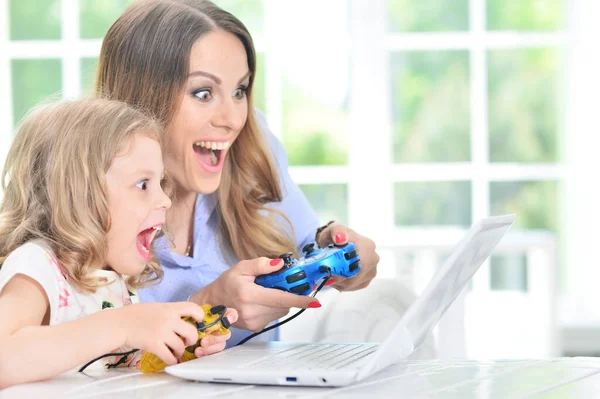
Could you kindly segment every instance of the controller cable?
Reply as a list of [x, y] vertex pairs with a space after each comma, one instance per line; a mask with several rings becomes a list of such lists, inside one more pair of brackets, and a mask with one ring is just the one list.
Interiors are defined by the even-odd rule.
[[[294, 319], [304, 312], [307, 308], [304, 308], [288, 318], [282, 321], [272, 325], [260, 331], [250, 335], [239, 342], [236, 346], [242, 345], [251, 339], [259, 335], [276, 328]], [[315, 297], [318, 292], [324, 287], [328, 280], [332, 277], [330, 268], [326, 267], [328, 275], [320, 284], [316, 290], [309, 297]]]
[[[205, 326], [202, 322], [196, 322], [196, 326], [199, 331], [204, 331], [209, 328], [213, 326], [219, 322], [223, 322], [224, 326], [228, 329], [230, 324], [226, 317], [224, 317], [227, 310], [226, 306], [220, 305], [216, 305], [211, 308], [211, 313], [220, 315], [217, 319]], [[100, 356], [90, 361], [81, 367], [77, 372], [82, 372], [88, 367], [92, 364], [101, 359], [106, 357], [115, 356], [122, 356], [116, 363], [110, 364], [106, 364], [107, 368], [115, 368], [126, 361], [128, 356], [140, 350], [138, 349], [133, 349], [127, 352], [117, 353], [108, 353]]]

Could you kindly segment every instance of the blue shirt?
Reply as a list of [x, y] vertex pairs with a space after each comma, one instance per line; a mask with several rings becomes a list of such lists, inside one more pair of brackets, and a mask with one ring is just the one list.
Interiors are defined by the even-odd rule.
[[[194, 223], [193, 252], [190, 258], [176, 253], [169, 248], [166, 237], [157, 240], [154, 246], [155, 252], [161, 263], [164, 273], [163, 281], [138, 290], [141, 302], [168, 302], [185, 301], [201, 288], [211, 283], [232, 265], [224, 259], [235, 259], [234, 255], [224, 256], [219, 244], [215, 194], [206, 195], [198, 194], [195, 205]], [[283, 198], [281, 202], [268, 204], [268, 206], [284, 212], [290, 220], [294, 228], [296, 246], [300, 250], [307, 243], [313, 241], [319, 222], [301, 189], [289, 177], [287, 155], [282, 144], [270, 131], [262, 114], [256, 112], [258, 124], [264, 134], [274, 156], [275, 166], [279, 174]], [[249, 331], [232, 328], [232, 338], [228, 340], [227, 347], [233, 346], [251, 333]], [[276, 328], [257, 337], [253, 340], [273, 340], [278, 338], [278, 332]]]

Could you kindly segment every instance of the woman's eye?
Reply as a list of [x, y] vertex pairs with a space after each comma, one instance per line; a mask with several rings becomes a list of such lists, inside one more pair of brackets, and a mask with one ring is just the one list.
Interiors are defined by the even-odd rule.
[[246, 94], [247, 90], [246, 88], [239, 88], [235, 90], [233, 94], [236, 99], [240, 100], [244, 98]]
[[193, 95], [201, 101], [207, 101], [211, 99], [212, 98], [212, 94], [210, 90], [206, 89], [201, 89], [203, 90], [198, 90], [193, 93]]
[[145, 191], [147, 190], [147, 180], [142, 180], [136, 184], [136, 188], [137, 187], [142, 190]]

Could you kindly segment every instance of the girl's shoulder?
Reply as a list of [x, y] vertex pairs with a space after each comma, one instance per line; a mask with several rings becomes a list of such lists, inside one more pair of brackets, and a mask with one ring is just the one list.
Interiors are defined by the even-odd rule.
[[60, 303], [61, 295], [61, 288], [66, 285], [66, 280], [61, 268], [58, 263], [54, 254], [49, 245], [40, 240], [32, 240], [21, 245], [11, 252], [2, 265], [0, 272], [0, 292], [10, 280], [17, 275], [23, 275], [30, 278], [39, 284], [46, 293], [50, 306], [51, 324], [58, 316], [57, 310]]
[[40, 269], [42, 263], [61, 270], [53, 251], [48, 243], [38, 239], [39, 240], [32, 240], [25, 243], [13, 250], [5, 260], [2, 266], [2, 269], [11, 267], [26, 266], [31, 267], [34, 263], [36, 269]]

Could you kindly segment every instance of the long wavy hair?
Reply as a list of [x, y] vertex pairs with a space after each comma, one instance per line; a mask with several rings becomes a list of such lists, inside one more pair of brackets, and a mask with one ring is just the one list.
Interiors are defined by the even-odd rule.
[[103, 41], [96, 80], [96, 95], [119, 100], [147, 110], [166, 126], [166, 135], [170, 123], [179, 106], [189, 70], [190, 55], [193, 44], [200, 38], [213, 30], [220, 29], [236, 36], [244, 46], [250, 71], [250, 80], [248, 88], [248, 117], [238, 137], [231, 148], [224, 164], [221, 183], [217, 191], [217, 211], [219, 223], [219, 237], [222, 248], [232, 250], [237, 259], [242, 260], [263, 256], [274, 257], [289, 251], [296, 252], [293, 238], [293, 227], [286, 215], [265, 205], [269, 203], [282, 201], [282, 194], [278, 174], [263, 134], [258, 127], [253, 110], [252, 91], [256, 69], [256, 56], [253, 41], [246, 27], [234, 16], [206, 0], [148, 0], [132, 3], [109, 29]]
[[[160, 124], [150, 117], [122, 102], [96, 99], [75, 101], [68, 100], [40, 105], [28, 113], [19, 126], [8, 154], [2, 176], [3, 201], [0, 207], [0, 266], [11, 252], [28, 241], [39, 239], [54, 252], [69, 282], [82, 291], [93, 292], [102, 282], [92, 276], [92, 272], [106, 267], [107, 245], [106, 236], [111, 224], [109, 210], [105, 175], [113, 159], [123, 147], [130, 144], [135, 135], [142, 134], [159, 140], [161, 130]], [[128, 284], [133, 287], [139, 287], [152, 280], [160, 279], [163, 273], [156, 258], [152, 258], [140, 275], [129, 277]]]

